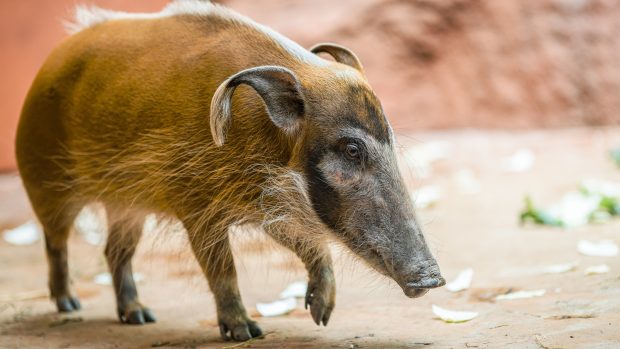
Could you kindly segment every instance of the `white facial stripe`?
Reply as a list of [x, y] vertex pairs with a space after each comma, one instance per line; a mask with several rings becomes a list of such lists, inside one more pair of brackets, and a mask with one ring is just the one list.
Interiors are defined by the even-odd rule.
[[145, 20], [162, 18], [176, 16], [176, 15], [215, 16], [242, 24], [253, 28], [262, 32], [282, 48], [304, 62], [319, 66], [326, 66], [330, 63], [305, 49], [293, 41], [268, 27], [257, 23], [248, 18], [233, 11], [225, 7], [213, 4], [207, 1], [193, 0], [176, 0], [165, 7], [162, 11], [155, 13], [131, 13], [107, 10], [92, 6], [78, 5], [75, 10], [73, 21], [64, 23], [66, 30], [72, 34], [101, 23], [113, 20]]

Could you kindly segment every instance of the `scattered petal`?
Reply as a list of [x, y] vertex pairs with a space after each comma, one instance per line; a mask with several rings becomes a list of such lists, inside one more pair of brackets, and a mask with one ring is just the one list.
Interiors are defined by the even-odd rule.
[[537, 290], [530, 290], [518, 291], [506, 294], [500, 295], [499, 295], [494, 299], [499, 300], [511, 300], [524, 299], [538, 297], [542, 296], [546, 293], [546, 289], [541, 289]]
[[592, 275], [605, 274], [609, 272], [610, 271], [610, 267], [609, 266], [605, 264], [601, 264], [601, 265], [590, 266], [584, 270], [585, 275]]
[[608, 240], [601, 240], [597, 242], [594, 242], [586, 240], [580, 240], [577, 247], [579, 252], [584, 255], [588, 256], [603, 257], [609, 257], [617, 255], [619, 250], [618, 246], [614, 241]]
[[287, 288], [280, 293], [279, 297], [283, 299], [286, 298], [292, 298], [290, 297], [299, 298], [303, 298], [306, 296], [307, 286], [308, 286], [307, 282], [303, 281], [297, 281], [288, 285]]
[[478, 194], [481, 190], [481, 185], [479, 181], [476, 177], [473, 171], [467, 168], [459, 170], [455, 173], [454, 178], [457, 186], [462, 193], [467, 194]]
[[448, 291], [453, 292], [458, 292], [469, 288], [471, 284], [473, 276], [473, 268], [467, 268], [459, 273], [457, 277], [453, 281], [446, 284], [445, 287]]
[[421, 209], [430, 207], [437, 203], [440, 200], [442, 192], [441, 193], [441, 188], [435, 185], [428, 185], [430, 186], [425, 186], [418, 189], [413, 196], [413, 200], [416, 207]]
[[483, 288], [473, 289], [471, 292], [470, 299], [474, 301], [487, 302], [494, 302], [497, 296], [507, 294], [515, 291], [515, 288], [509, 287], [499, 287], [497, 288]]
[[111, 285], [112, 283], [112, 277], [110, 273], [106, 272], [98, 274], [93, 278], [94, 283], [101, 285]]
[[140, 283], [141, 282], [145, 279], [143, 274], [138, 272], [134, 272], [133, 275], [134, 280], [136, 283]]
[[103, 208], [99, 208], [96, 206], [86, 206], [80, 213], [75, 220], [74, 225], [76, 229], [87, 242], [92, 245], [99, 246], [104, 244], [106, 240], [107, 224], [103, 212]]
[[557, 274], [569, 272], [574, 270], [578, 267], [576, 262], [572, 262], [570, 263], [551, 265], [544, 267], [542, 271], [543, 274]]
[[535, 160], [535, 156], [532, 150], [525, 148], [517, 150], [513, 155], [509, 157], [504, 159], [503, 164], [503, 169], [507, 172], [525, 172], [529, 170], [533, 167]]
[[439, 318], [445, 322], [450, 323], [456, 323], [465, 322], [473, 319], [478, 316], [478, 312], [464, 311], [455, 311], [444, 309], [436, 305], [432, 305], [432, 310], [435, 315]]
[[11, 230], [6, 230], [3, 235], [4, 240], [9, 243], [15, 245], [30, 245], [34, 243], [40, 239], [42, 234], [39, 226], [33, 221], [28, 222]]
[[[110, 285], [114, 282], [113, 281], [111, 274], [109, 272], [105, 272], [96, 275], [93, 280], [94, 283], [101, 285]], [[137, 272], [133, 273], [134, 282], [138, 283], [142, 282], [144, 280], [144, 276], [142, 273]]]
[[[526, 197], [526, 207], [521, 214], [521, 221], [531, 220], [539, 224], [558, 226], [569, 228], [579, 227], [591, 223], [598, 223], [610, 220], [612, 216], [620, 214], [620, 197], [608, 196], [612, 194], [612, 189], [606, 188], [601, 188], [602, 184], [594, 184], [585, 180], [581, 186], [581, 191], [575, 191], [565, 194], [561, 200], [547, 209], [542, 209], [535, 207], [530, 198]], [[608, 194], [603, 194], [603, 192], [608, 192]]]
[[288, 313], [295, 309], [297, 305], [297, 301], [294, 297], [290, 297], [285, 299], [279, 300], [269, 303], [257, 303], [256, 308], [260, 315], [264, 317], [269, 317], [283, 315]]
[[620, 198], [620, 183], [593, 178], [589, 178], [581, 181], [581, 189], [588, 194], [592, 194], [605, 196], [610, 197]]
[[563, 224], [563, 226], [571, 228], [585, 225], [589, 222], [591, 214], [597, 210], [598, 210], [601, 199], [601, 197], [597, 195], [585, 195], [579, 192], [570, 192], [565, 194], [561, 202], [553, 206], [549, 209], [549, 213], [553, 216], [556, 216]]
[[439, 141], [437, 142], [430, 142], [417, 145], [408, 149], [404, 155], [404, 159], [408, 165], [415, 169], [419, 177], [424, 178], [429, 178], [432, 174], [432, 164], [437, 161], [448, 157], [451, 149], [451, 143]]

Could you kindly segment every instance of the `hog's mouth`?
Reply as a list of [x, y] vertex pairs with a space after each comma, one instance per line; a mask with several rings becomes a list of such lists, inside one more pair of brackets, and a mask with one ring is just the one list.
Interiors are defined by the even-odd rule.
[[415, 275], [413, 277], [410, 275], [404, 275], [394, 268], [392, 263], [379, 251], [369, 246], [368, 251], [374, 261], [372, 264], [374, 268], [381, 273], [393, 279], [401, 288], [406, 296], [410, 298], [416, 298], [421, 297], [427, 293], [430, 289], [440, 287], [445, 285], [446, 281], [438, 272], [434, 273], [427, 273]]
[[422, 279], [422, 282], [411, 282], [401, 286], [405, 295], [411, 298], [416, 298], [420, 297], [424, 295], [432, 288], [436, 288], [445, 285], [446, 281], [441, 275], [436, 277], [429, 277]]
[[431, 270], [424, 270], [420, 273], [414, 274], [405, 272], [394, 267], [394, 264], [389, 256], [388, 252], [382, 251], [374, 246], [369, 246], [369, 244], [353, 247], [349, 244], [349, 248], [363, 260], [368, 265], [376, 271], [394, 280], [401, 288], [406, 296], [410, 298], [417, 298], [423, 296], [431, 289], [443, 286], [446, 282], [439, 272], [439, 269], [435, 267]]

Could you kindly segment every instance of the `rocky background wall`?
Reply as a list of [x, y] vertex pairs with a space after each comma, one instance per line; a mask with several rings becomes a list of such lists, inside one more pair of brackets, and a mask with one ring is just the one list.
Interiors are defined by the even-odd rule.
[[370, 80], [383, 101], [384, 106], [395, 126], [407, 129], [459, 127], [550, 127], [618, 123], [620, 119], [620, 0], [531, 0], [509, 1], [483, 0], [365, 0], [263, 1], [229, 0], [223, 2], [285, 33], [307, 46], [320, 41], [334, 41], [350, 47], [361, 57]]
[[[617, 124], [620, 120], [620, 0], [522, 0], [518, 1], [476, 0], [225, 0], [219, 1], [283, 33], [307, 47], [322, 41], [336, 42], [352, 48], [361, 58], [371, 83], [375, 88], [394, 127], [399, 133], [432, 128], [477, 127], [514, 128]], [[0, 169], [14, 168], [12, 144], [19, 111], [30, 83], [47, 54], [64, 36], [60, 20], [66, 17], [76, 0], [0, 0], [0, 142]], [[154, 11], [166, 4], [164, 0], [91, 0], [87, 2], [114, 9], [136, 11]]]

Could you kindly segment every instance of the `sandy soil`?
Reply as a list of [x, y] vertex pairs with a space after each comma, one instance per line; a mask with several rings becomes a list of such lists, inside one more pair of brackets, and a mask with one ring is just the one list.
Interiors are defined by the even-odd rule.
[[[586, 257], [578, 254], [576, 246], [580, 239], [610, 239], [620, 242], [620, 220], [566, 231], [547, 227], [519, 226], [517, 217], [525, 194], [531, 194], [538, 202], [549, 203], [576, 187], [582, 178], [591, 177], [620, 181], [620, 170], [609, 161], [607, 150], [620, 144], [620, 128], [516, 132], [464, 130], [399, 136], [403, 148], [423, 144], [448, 144], [448, 157], [435, 163], [431, 177], [408, 176], [413, 187], [435, 183], [443, 189], [443, 197], [434, 207], [418, 211], [446, 279], [452, 279], [466, 266], [475, 269], [472, 289], [455, 294], [440, 288], [419, 299], [408, 299], [392, 281], [377, 276], [352, 257], [336, 248], [338, 293], [337, 304], [328, 327], [317, 327], [300, 303], [297, 310], [287, 316], [258, 319], [267, 337], [237, 347], [268, 348], [277, 347], [298, 348], [620, 348], [620, 257]], [[121, 325], [117, 322], [111, 287], [94, 284], [93, 276], [105, 270], [102, 247], [89, 245], [78, 235], [71, 238], [70, 257], [75, 286], [84, 306], [82, 312], [58, 316], [46, 296], [46, 264], [41, 241], [26, 247], [13, 246], [0, 240], [0, 298], [15, 296], [35, 299], [0, 302], [0, 348], [220, 348], [235, 345], [221, 340], [215, 324], [216, 315], [209, 290], [183, 239], [182, 232], [146, 236], [140, 247], [134, 269], [145, 276], [139, 287], [142, 300], [159, 316], [156, 324], [139, 327]], [[236, 245], [240, 284], [246, 306], [253, 314], [256, 302], [273, 300], [289, 282], [304, 278], [303, 268], [288, 253], [245, 238]], [[28, 216], [27, 203], [14, 174], [0, 179], [1, 227], [16, 224]], [[496, 288], [547, 289], [544, 296], [533, 299], [491, 302], [480, 299]], [[523, 173], [507, 173], [502, 170], [502, 160], [524, 146], [537, 155], [533, 169]], [[467, 323], [448, 324], [434, 318], [430, 304], [457, 310], [480, 311], [479, 317]], [[469, 168], [481, 184], [479, 194], [462, 193], [455, 181], [455, 172]], [[572, 262], [580, 263], [576, 271], [555, 275], [540, 274], [545, 265]], [[597, 276], [584, 276], [584, 267], [602, 263], [611, 266], [611, 273]]]

